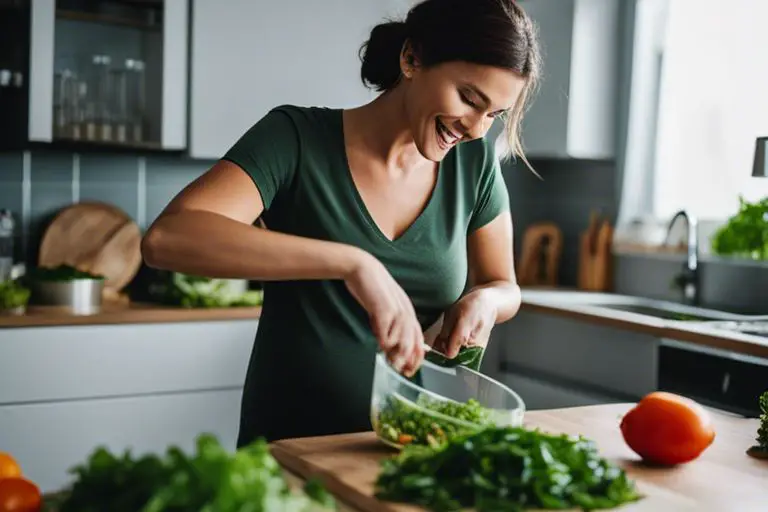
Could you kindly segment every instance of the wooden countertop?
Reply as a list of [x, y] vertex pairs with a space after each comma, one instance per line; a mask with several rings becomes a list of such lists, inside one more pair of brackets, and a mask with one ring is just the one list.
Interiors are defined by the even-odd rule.
[[173, 307], [139, 303], [131, 303], [130, 305], [116, 304], [105, 304], [99, 313], [88, 315], [73, 315], [66, 308], [47, 306], [38, 306], [30, 307], [26, 314], [17, 316], [9, 315], [0, 315], [0, 329], [5, 328], [39, 327], [50, 326], [95, 325], [128, 324], [135, 323], [162, 323], [208, 321], [243, 320], [259, 319], [261, 307], [207, 308], [191, 308]]
[[[768, 337], [753, 335], [712, 327], [707, 322], [671, 320], [602, 307], [598, 304], [568, 299], [568, 294], [587, 293], [568, 290], [524, 290], [521, 310], [555, 315], [623, 330], [629, 330], [659, 337], [685, 341], [699, 345], [759, 357], [768, 358]], [[564, 301], [559, 301], [554, 297], [558, 294], [562, 294]]]
[[[645, 499], [623, 506], [620, 510], [635, 511], [764, 511], [768, 502], [768, 462], [750, 457], [745, 452], [754, 442], [759, 421], [712, 411], [716, 432], [716, 440], [699, 458], [687, 464], [669, 468], [649, 467], [625, 444], [619, 428], [620, 419], [634, 404], [603, 405], [527, 412], [525, 426], [553, 433], [581, 434], [595, 441], [602, 456], [621, 466], [636, 483]], [[279, 441], [272, 444], [272, 453], [287, 470], [303, 480], [316, 475], [346, 506], [341, 509], [376, 512], [414, 511], [422, 509], [380, 501], [373, 498], [373, 486], [379, 470], [379, 460], [395, 453], [377, 440], [372, 432]]]

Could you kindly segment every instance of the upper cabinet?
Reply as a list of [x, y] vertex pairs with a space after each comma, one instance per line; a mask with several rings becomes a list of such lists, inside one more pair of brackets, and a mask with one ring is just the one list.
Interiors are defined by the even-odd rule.
[[527, 156], [536, 157], [610, 159], [615, 157], [619, 36], [620, 0], [522, 0], [521, 4], [537, 25], [543, 52], [543, 73], [540, 88], [523, 120], [522, 134]]
[[7, 112], [2, 123], [2, 146], [23, 147], [31, 143], [63, 143], [82, 148], [95, 147], [125, 148], [132, 150], [184, 150], [187, 146], [188, 35], [189, 9], [187, 0], [17, 0], [0, 4], [0, 103], [0, 111]]
[[312, 1], [287, 0], [276, 2], [233, 0], [192, 0], [193, 12], [192, 16], [190, 90], [190, 156], [197, 158], [220, 158], [241, 135], [272, 108], [281, 104], [295, 104], [308, 106], [347, 107], [357, 105], [373, 98], [373, 93], [365, 88], [360, 80], [359, 48], [367, 38], [373, 26], [389, 16], [402, 13], [410, 4], [403, 0], [334, 0]]

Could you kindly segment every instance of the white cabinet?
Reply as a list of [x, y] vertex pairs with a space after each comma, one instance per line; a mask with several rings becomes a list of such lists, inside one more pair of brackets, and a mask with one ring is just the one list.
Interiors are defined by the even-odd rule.
[[528, 157], [564, 157], [594, 159], [609, 159], [615, 156], [615, 141], [620, 6], [621, 0], [525, 0], [520, 3], [537, 25], [543, 53], [543, 75], [540, 88], [523, 122], [522, 135]]
[[71, 480], [67, 470], [73, 465], [84, 461], [96, 446], [102, 444], [119, 453], [130, 447], [135, 453], [162, 452], [172, 443], [191, 451], [196, 437], [205, 431], [216, 435], [225, 447], [234, 450], [239, 426], [240, 401], [248, 363], [259, 321], [253, 320], [16, 328], [0, 329], [0, 451], [8, 451], [17, 458], [26, 474], [46, 492], [57, 490]]
[[202, 433], [212, 433], [229, 450], [235, 450], [239, 424], [241, 389], [230, 389], [168, 394], [54, 402], [47, 402], [0, 406], [0, 446], [2, 450], [10, 451], [19, 462], [25, 474], [37, 484], [43, 492], [55, 492], [68, 485], [72, 478], [68, 471], [74, 465], [83, 463], [97, 446], [104, 445], [117, 454], [129, 448], [137, 455], [148, 453], [163, 454], [170, 445], [176, 445], [188, 453], [194, 450], [194, 441]]
[[192, 0], [190, 94], [190, 156], [197, 158], [219, 158], [255, 122], [275, 106], [288, 103], [307, 106], [348, 107], [369, 101], [375, 94], [364, 87], [360, 79], [359, 48], [367, 38], [372, 27], [391, 15], [401, 13], [406, 4], [401, 0], [328, 0], [320, 2], [289, 0], [267, 2], [263, 0]]

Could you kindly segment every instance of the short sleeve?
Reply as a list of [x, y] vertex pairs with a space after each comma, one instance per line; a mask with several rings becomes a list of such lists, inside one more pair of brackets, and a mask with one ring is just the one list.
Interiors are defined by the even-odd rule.
[[509, 210], [509, 195], [499, 162], [491, 145], [487, 144], [486, 148], [476, 201], [469, 222], [468, 232], [474, 231], [484, 226], [493, 220], [500, 214]]
[[221, 159], [230, 161], [242, 168], [252, 179], [260, 192], [265, 210], [269, 208], [280, 191], [291, 184], [296, 171], [299, 154], [299, 142], [297, 130], [293, 121], [287, 112], [277, 108], [272, 110], [254, 124], [225, 154]]

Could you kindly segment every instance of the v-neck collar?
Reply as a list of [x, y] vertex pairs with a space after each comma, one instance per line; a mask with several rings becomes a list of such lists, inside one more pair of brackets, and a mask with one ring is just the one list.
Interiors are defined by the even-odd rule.
[[396, 238], [390, 239], [381, 229], [370, 212], [354, 180], [347, 152], [344, 128], [343, 109], [336, 109], [342, 163], [344, 168], [345, 180], [360, 212], [366, 222], [380, 240], [386, 244], [393, 246], [400, 246], [421, 232], [437, 200], [443, 179], [443, 161], [438, 162], [437, 178], [426, 204], [414, 221]]

